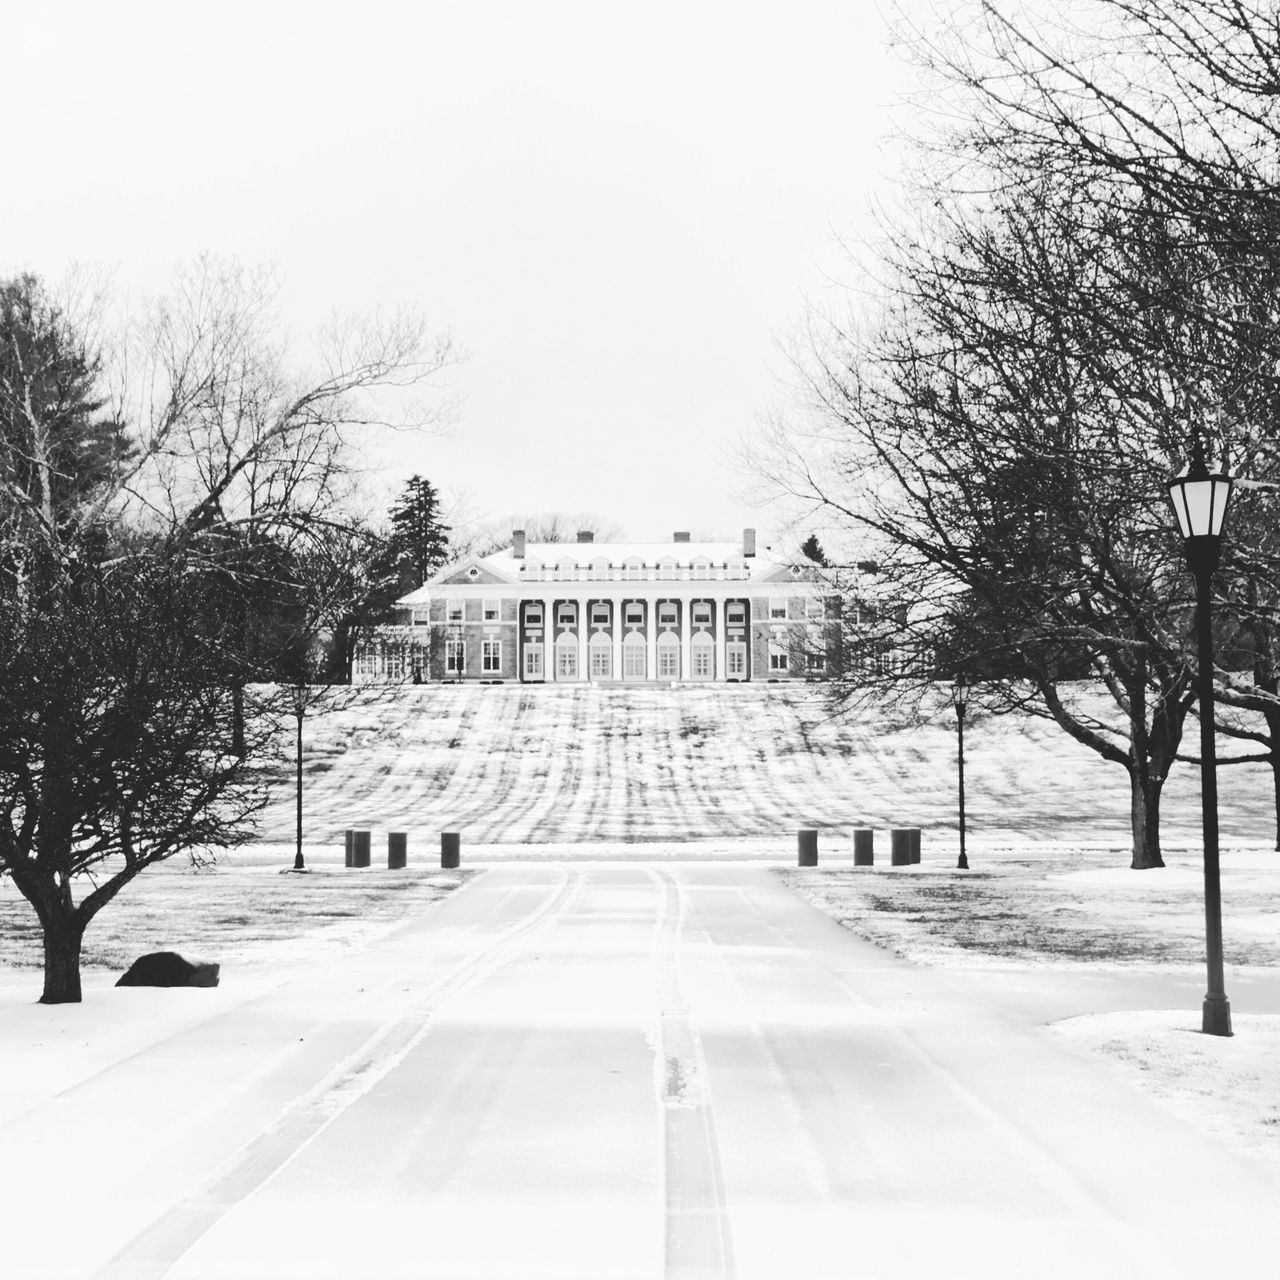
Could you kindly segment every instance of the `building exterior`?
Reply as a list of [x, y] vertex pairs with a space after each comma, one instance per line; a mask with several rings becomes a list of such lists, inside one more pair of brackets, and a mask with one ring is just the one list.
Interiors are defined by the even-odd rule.
[[381, 629], [356, 653], [355, 680], [517, 682], [529, 684], [599, 682], [633, 683], [787, 681], [822, 678], [832, 662], [839, 632], [837, 598], [814, 563], [776, 558], [769, 548], [757, 549], [755, 531], [747, 528], [740, 542], [692, 542], [686, 533], [676, 533], [671, 543], [597, 543], [589, 531], [580, 532], [576, 543], [527, 543], [523, 530], [514, 531], [512, 545], [492, 555], [468, 558], [446, 567], [427, 584], [398, 601], [402, 623]]

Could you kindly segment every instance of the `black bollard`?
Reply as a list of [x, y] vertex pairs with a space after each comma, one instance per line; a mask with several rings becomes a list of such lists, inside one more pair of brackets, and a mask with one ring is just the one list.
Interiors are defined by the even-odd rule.
[[388, 832], [388, 869], [404, 869], [407, 864], [407, 834], [402, 832]]
[[353, 839], [355, 832], [351, 829], [346, 829], [344, 834], [345, 852], [345, 859], [344, 863], [345, 867], [349, 868], [353, 866]]
[[868, 828], [854, 829], [853, 836], [854, 860], [854, 866], [874, 866], [874, 857], [873, 844], [874, 834], [873, 829]]
[[912, 829], [896, 828], [890, 831], [891, 866], [907, 866], [912, 864]]
[[818, 862], [818, 833], [816, 829], [803, 829], [798, 831], [798, 866], [816, 866]]
[[460, 864], [460, 833], [454, 832], [443, 832], [441, 836], [441, 868], [446, 869], [457, 869]]
[[913, 864], [919, 864], [921, 860], [921, 829], [917, 828], [911, 828], [911, 860]]
[[352, 830], [351, 835], [351, 861], [350, 865], [354, 868], [368, 868], [371, 864], [371, 833], [367, 830]]

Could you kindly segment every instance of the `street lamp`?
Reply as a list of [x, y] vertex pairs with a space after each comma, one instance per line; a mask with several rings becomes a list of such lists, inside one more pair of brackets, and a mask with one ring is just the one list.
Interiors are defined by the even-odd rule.
[[1224, 472], [1211, 473], [1207, 468], [1203, 441], [1197, 436], [1188, 470], [1168, 483], [1169, 496], [1184, 540], [1185, 557], [1196, 582], [1196, 609], [1198, 656], [1197, 695], [1200, 715], [1203, 831], [1208, 988], [1203, 1007], [1202, 1033], [1227, 1036], [1232, 1034], [1229, 1005], [1224, 987], [1219, 865], [1210, 583], [1220, 558], [1222, 525], [1232, 488], [1232, 478]]
[[959, 824], [960, 851], [957, 869], [969, 869], [966, 851], [966, 834], [963, 737], [966, 706], [968, 690], [964, 674], [958, 674], [955, 679], [952, 688], [952, 700], [957, 715], [958, 737]]

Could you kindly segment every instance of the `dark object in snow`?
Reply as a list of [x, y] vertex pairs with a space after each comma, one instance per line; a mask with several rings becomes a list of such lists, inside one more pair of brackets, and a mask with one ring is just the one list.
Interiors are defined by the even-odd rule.
[[446, 869], [455, 869], [459, 867], [460, 861], [460, 833], [454, 832], [443, 832], [441, 836], [441, 868]]
[[388, 869], [404, 869], [407, 864], [407, 833], [401, 832], [388, 832]]
[[891, 865], [896, 866], [912, 865], [920, 862], [920, 828], [915, 828], [891, 829]]
[[854, 866], [874, 866], [874, 831], [870, 828], [856, 828], [853, 833], [854, 855]]
[[818, 862], [818, 834], [816, 829], [800, 829], [798, 833], [798, 866], [816, 866]]
[[165, 951], [147, 954], [136, 959], [126, 973], [117, 981], [116, 986], [197, 987], [213, 987], [218, 985], [220, 967], [219, 963], [202, 963], [188, 961], [177, 953]]

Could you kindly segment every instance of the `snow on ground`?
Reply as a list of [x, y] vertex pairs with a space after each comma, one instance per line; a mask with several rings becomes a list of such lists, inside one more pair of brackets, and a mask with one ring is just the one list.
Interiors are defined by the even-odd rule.
[[[950, 971], [984, 972], [996, 978], [1050, 981], [1076, 974], [1117, 987], [1132, 982], [1132, 1007], [1054, 1021], [1052, 1033], [1093, 1054], [1176, 1110], [1180, 1118], [1241, 1148], [1280, 1162], [1280, 1092], [1275, 1067], [1280, 1051], [1280, 852], [1228, 846], [1221, 856], [1226, 984], [1236, 1034], [1231, 1038], [1204, 1036], [1198, 1031], [1204, 979], [1203, 873], [1198, 850], [1166, 850], [1167, 868], [1137, 872], [1115, 864], [1116, 851], [1055, 845], [970, 848], [971, 871], [958, 871], [951, 856], [908, 868], [779, 868], [784, 880], [854, 933], [906, 959]], [[1186, 1005], [1176, 1010], [1140, 1007], [1154, 976], [1181, 986]], [[1054, 1017], [1041, 1001], [1040, 1020]]]
[[[925, 725], [901, 725], [883, 714], [831, 720], [821, 686], [758, 685], [656, 689], [592, 686], [411, 686], [377, 694], [377, 702], [311, 718], [305, 729], [305, 839], [339, 848], [344, 827], [406, 831], [424, 845], [455, 829], [473, 844], [567, 843], [777, 837], [801, 827], [902, 826], [954, 829], [956, 724], [949, 705]], [[967, 806], [971, 831], [1009, 838], [1069, 834], [1075, 839], [1124, 841], [1130, 812], [1126, 775], [1043, 720], [1020, 717], [985, 718], [976, 713], [966, 732]], [[1223, 838], [1261, 841], [1275, 836], [1269, 770], [1255, 764], [1219, 771]], [[1194, 766], [1178, 765], [1165, 788], [1165, 821], [1168, 832], [1198, 830], [1199, 788]], [[281, 768], [262, 839], [285, 842], [293, 833], [292, 765]]]
[[1247, 1014], [1233, 1010], [1233, 1037], [1208, 1036], [1200, 1032], [1198, 1009], [1125, 1011], [1082, 1016], [1052, 1024], [1052, 1033], [1109, 1061], [1120, 1075], [1146, 1089], [1186, 1123], [1223, 1140], [1237, 1149], [1280, 1164], [1280, 1091], [1276, 1065], [1280, 1060], [1280, 1014]]

